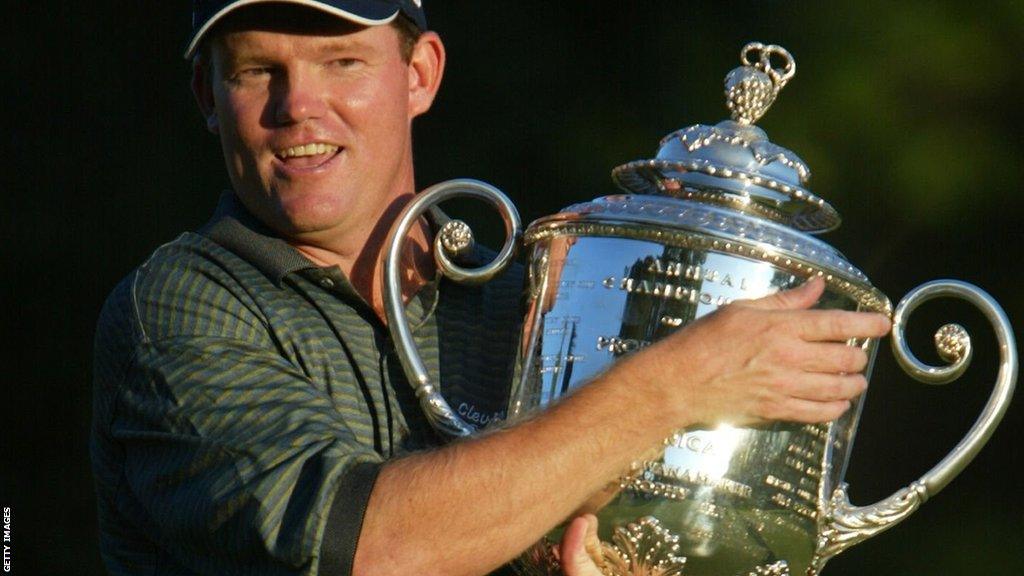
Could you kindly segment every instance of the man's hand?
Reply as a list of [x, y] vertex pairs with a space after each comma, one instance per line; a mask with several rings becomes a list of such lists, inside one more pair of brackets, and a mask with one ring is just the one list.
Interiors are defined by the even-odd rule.
[[597, 534], [598, 522], [597, 518], [591, 513], [575, 518], [566, 529], [559, 547], [559, 557], [565, 576], [602, 576], [602, 572], [600, 567], [603, 563], [600, 541]]
[[613, 371], [635, 386], [652, 391], [650, 398], [659, 399], [688, 423], [728, 422], [739, 426], [772, 420], [812, 422], [834, 420], [849, 408], [851, 399], [863, 392], [868, 384], [862, 373], [869, 359], [862, 348], [845, 344], [850, 340], [886, 335], [891, 323], [883, 315], [834, 310], [808, 310], [818, 301], [824, 289], [824, 281], [816, 278], [797, 288], [755, 300], [734, 302], [703, 318], [616, 365]]
[[[799, 287], [756, 300], [738, 301], [706, 317], [629, 360], [627, 372], [648, 382], [665, 382], [675, 395], [684, 390], [683, 381], [699, 385], [685, 396], [690, 417], [706, 423], [726, 420], [737, 425], [767, 420], [782, 420], [815, 422], [835, 419], [849, 408], [851, 399], [863, 392], [868, 383], [861, 373], [869, 361], [864, 349], [846, 344], [849, 339], [884, 336], [890, 328], [890, 321], [882, 315], [837, 311], [807, 310], [817, 302], [824, 289], [824, 281], [816, 278]], [[603, 557], [597, 532], [598, 520], [592, 513], [576, 517], [565, 530], [558, 551], [565, 576], [602, 576]]]

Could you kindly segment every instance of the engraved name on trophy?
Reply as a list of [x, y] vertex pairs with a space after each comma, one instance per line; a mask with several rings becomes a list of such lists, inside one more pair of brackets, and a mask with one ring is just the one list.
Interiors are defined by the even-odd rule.
[[[818, 573], [831, 556], [900, 522], [953, 479], [984, 445], [1008, 407], [1017, 374], [1016, 348], [1009, 321], [996, 302], [979, 288], [955, 280], [932, 281], [913, 290], [896, 307], [835, 249], [811, 235], [838, 227], [838, 212], [805, 187], [811, 173], [796, 154], [769, 141], [764, 131], [754, 125], [795, 72], [795, 62], [784, 48], [751, 42], [741, 50], [741, 65], [726, 76], [725, 91], [732, 118], [713, 126], [695, 124], [664, 137], [656, 158], [628, 163], [613, 170], [613, 180], [628, 193], [577, 204], [532, 223], [520, 240], [528, 251], [528, 302], [508, 411], [510, 420], [543, 409], [605, 368], [611, 362], [736, 299], [757, 298], [819, 276], [828, 287], [817, 307], [881, 312], [893, 316], [892, 347], [898, 362], [914, 379], [943, 384], [961, 376], [971, 359], [971, 341], [961, 326], [945, 325], [935, 335], [936, 348], [947, 366], [931, 367], [916, 360], [904, 341], [904, 327], [912, 310], [935, 297], [961, 297], [978, 307], [993, 325], [1000, 349], [1000, 368], [989, 402], [962, 442], [923, 477], [878, 503], [860, 508], [849, 503], [843, 478], [864, 397], [839, 420], [814, 426], [781, 422], [756, 428], [684, 429], [666, 439], [660, 453], [641, 456], [615, 487], [613, 499], [599, 511], [605, 575], [716, 576]], [[519, 218], [512, 204], [497, 189], [473, 180], [454, 180], [431, 187], [410, 204], [393, 229], [386, 264], [386, 304], [389, 321], [404, 368], [433, 426], [451, 437], [472, 434], [476, 429], [450, 408], [416, 352], [402, 306], [397, 261], [409, 227], [431, 206], [454, 196], [478, 197], [495, 205], [504, 218], [508, 237], [497, 259], [482, 269], [464, 269], [452, 260], [473, 243], [468, 226], [452, 221], [436, 236], [434, 254], [441, 270], [456, 281], [483, 282], [507, 266], [520, 239]], [[524, 574], [560, 574], [546, 540], [519, 559]], [[874, 355], [878, 341], [850, 342]]]

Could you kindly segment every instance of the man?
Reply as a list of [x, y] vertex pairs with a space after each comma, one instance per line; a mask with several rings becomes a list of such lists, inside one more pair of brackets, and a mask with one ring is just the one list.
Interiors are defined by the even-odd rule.
[[[581, 507], [641, 453], [681, 426], [726, 420], [741, 425], [776, 419], [809, 422], [836, 419], [865, 388], [863, 350], [841, 344], [850, 338], [881, 336], [889, 322], [879, 315], [808, 310], [822, 293], [820, 281], [758, 301], [730, 305], [621, 362], [547, 412], [525, 423], [441, 447], [425, 425], [394, 357], [383, 321], [379, 264], [385, 233], [414, 190], [410, 122], [429, 109], [444, 73], [445, 51], [439, 36], [427, 30], [419, 0], [351, 0], [271, 2], [198, 0], [188, 57], [194, 58], [193, 89], [209, 130], [219, 136], [232, 186], [210, 224], [161, 247], [114, 291], [103, 310], [97, 334], [95, 411], [92, 449], [99, 499], [103, 555], [113, 574], [485, 574], [503, 565]], [[493, 403], [481, 382], [500, 381], [511, 350], [489, 339], [514, 340], [516, 274], [474, 291], [438, 281], [427, 253], [432, 223], [422, 222], [406, 255], [403, 292], [432, 365], [449, 392]], [[593, 574], [594, 517], [573, 520], [560, 548], [567, 575]], [[471, 331], [457, 347], [446, 337], [454, 326]]]

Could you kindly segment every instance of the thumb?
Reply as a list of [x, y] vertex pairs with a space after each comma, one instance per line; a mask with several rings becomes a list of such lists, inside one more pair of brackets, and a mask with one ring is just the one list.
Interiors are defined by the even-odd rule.
[[769, 310], [796, 310], [809, 308], [816, 304], [824, 291], [825, 283], [822, 278], [816, 276], [797, 287], [781, 291], [771, 295], [757, 299], [735, 302], [747, 307]]
[[574, 518], [564, 533], [560, 547], [559, 556], [563, 571], [566, 576], [601, 576], [602, 572], [596, 559], [601, 560], [600, 544], [597, 538], [597, 518], [590, 514]]

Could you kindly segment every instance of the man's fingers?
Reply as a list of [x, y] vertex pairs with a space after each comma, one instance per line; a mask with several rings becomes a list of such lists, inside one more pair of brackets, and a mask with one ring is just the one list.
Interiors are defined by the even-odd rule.
[[[815, 310], [799, 316], [799, 335], [804, 339], [810, 341], [843, 341], [856, 338], [880, 337], [886, 335], [891, 327], [891, 323], [887, 317], [881, 314], [845, 311], [841, 310]], [[735, 305], [743, 307], [767, 310], [805, 310], [814, 306], [823, 294], [825, 286], [824, 280], [815, 276], [800, 286], [757, 299], [736, 301]]]
[[814, 277], [803, 284], [792, 289], [784, 290], [768, 296], [752, 300], [738, 301], [734, 304], [748, 307], [769, 310], [794, 310], [811, 308], [818, 300], [824, 291], [825, 283], [820, 277]]
[[866, 368], [868, 361], [868, 354], [860, 347], [838, 343], [822, 342], [815, 342], [802, 347], [800, 354], [804, 356], [800, 359], [797, 367], [809, 372], [834, 373], [832, 374], [845, 373], [850, 374], [862, 372]]
[[881, 314], [838, 310], [816, 310], [801, 314], [799, 320], [799, 336], [803, 339], [809, 341], [844, 341], [856, 338], [863, 338], [880, 337], [886, 335], [891, 327], [891, 322], [887, 317]]
[[822, 402], [847, 401], [864, 392], [867, 387], [866, 378], [860, 374], [833, 374], [805, 373], [793, 380], [785, 391], [790, 400], [800, 400], [816, 402]]
[[849, 400], [837, 400], [826, 402], [819, 402], [810, 400], [792, 399], [787, 402], [785, 411], [769, 419], [774, 420], [808, 423], [815, 423], [831, 421], [837, 419], [850, 408], [851, 404]]

